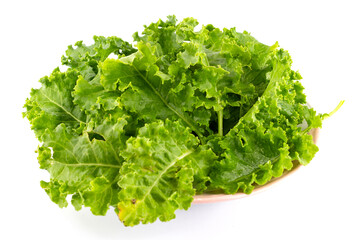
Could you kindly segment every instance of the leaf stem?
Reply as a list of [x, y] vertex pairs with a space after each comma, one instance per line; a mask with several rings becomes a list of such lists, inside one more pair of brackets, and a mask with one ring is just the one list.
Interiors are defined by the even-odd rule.
[[343, 100], [341, 101], [340, 102], [335, 109], [328, 114], [324, 114], [322, 117], [322, 120], [326, 119], [333, 115], [333, 114], [337, 112], [344, 103], [345, 101]]
[[222, 108], [219, 112], [218, 110], [218, 132], [219, 136], [223, 136], [223, 110]]
[[[322, 114], [321, 119], [322, 120], [324, 120], [328, 118], [338, 111], [344, 103], [346, 101], [342, 100], [333, 111], [329, 112], [331, 113]], [[302, 135], [304, 135], [309, 132], [312, 128], [313, 127], [309, 126], [304, 130], [302, 131]]]

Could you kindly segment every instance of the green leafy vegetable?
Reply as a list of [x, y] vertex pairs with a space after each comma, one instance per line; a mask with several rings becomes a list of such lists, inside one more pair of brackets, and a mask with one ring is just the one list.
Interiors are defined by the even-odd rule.
[[[94, 215], [105, 215], [109, 207], [114, 207], [121, 221], [128, 226], [160, 220], [167, 221], [175, 217], [175, 210], [189, 208], [195, 195], [213, 191], [223, 191], [230, 194], [240, 191], [250, 194], [255, 185], [266, 184], [271, 178], [281, 176], [284, 170], [291, 170], [295, 159], [304, 165], [308, 164], [318, 150], [308, 132], [313, 128], [321, 127], [322, 120], [333, 114], [318, 114], [307, 105], [299, 73], [291, 70], [291, 59], [288, 53], [276, 44], [270, 46], [260, 43], [247, 32], [239, 33], [234, 28], [221, 30], [211, 25], [203, 26], [198, 32], [193, 29], [199, 24], [194, 18], [187, 18], [178, 24], [174, 16], [169, 16], [167, 21], [160, 20], [145, 27], [143, 34], [134, 33], [135, 47], [117, 37], [94, 37], [94, 44], [88, 47], [81, 42], [69, 47], [61, 60], [68, 68], [64, 73], [57, 68], [48, 76], [41, 78], [42, 88], [32, 90], [30, 98], [26, 100], [24, 116], [28, 118], [35, 133], [41, 144], [37, 149], [40, 168], [45, 169], [50, 173], [50, 182], [41, 181], [41, 186], [53, 201], [61, 207], [66, 207], [69, 194], [76, 210], [89, 206]], [[301, 127], [305, 122], [308, 127]]]

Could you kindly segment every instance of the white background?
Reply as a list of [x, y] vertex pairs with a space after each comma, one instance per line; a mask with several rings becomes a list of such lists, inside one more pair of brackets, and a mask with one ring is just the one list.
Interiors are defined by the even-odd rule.
[[[0, 6], [0, 122], [1, 129], [0, 160], [0, 239], [158, 239], [349, 239], [359, 239], [360, 211], [359, 185], [360, 181], [359, 100], [360, 63], [359, 8], [354, 1], [225, 1], [105, 1], [1, 1]], [[49, 179], [48, 173], [39, 169], [34, 151], [38, 143], [30, 129], [29, 122], [21, 117], [22, 107], [32, 87], [39, 87], [38, 78], [48, 74], [60, 64], [60, 59], [68, 45], [80, 40], [91, 43], [93, 35], [118, 36], [131, 42], [133, 32], [142, 30], [142, 26], [169, 15], [174, 14], [180, 19], [191, 16], [199, 20], [200, 24], [211, 23], [218, 27], [237, 27], [238, 31], [247, 30], [260, 41], [270, 45], [276, 41], [291, 53], [294, 69], [301, 71], [309, 103], [320, 112], [329, 112], [342, 100], [346, 101], [342, 108], [332, 117], [324, 122], [318, 145], [320, 149], [313, 162], [279, 184], [264, 193], [235, 201], [192, 206], [188, 211], [177, 211], [176, 219], [166, 223], [159, 222], [127, 228], [120, 223], [111, 209], [105, 217], [93, 216], [88, 209], [77, 212], [70, 206], [63, 210], [51, 202], [39, 185], [39, 181]]]

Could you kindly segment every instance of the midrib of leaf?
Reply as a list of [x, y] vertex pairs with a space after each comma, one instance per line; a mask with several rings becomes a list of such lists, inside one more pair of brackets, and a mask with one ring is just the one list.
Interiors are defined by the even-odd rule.
[[60, 104], [55, 101], [47, 96], [45, 93], [41, 92], [42, 95], [52, 103], [59, 107], [60, 108], [67, 114], [72, 117], [72, 118], [80, 123], [84, 123], [84, 124], [86, 123], [82, 121], [76, 117], [71, 113], [67, 110]]
[[121, 165], [106, 164], [98, 163], [65, 163], [54, 160], [51, 160], [51, 163], [55, 163], [66, 166], [73, 167], [82, 167], [86, 166], [93, 167], [103, 167], [112, 168], [116, 168], [120, 169], [121, 167]]
[[[282, 64], [281, 67], [282, 68], [277, 69], [277, 70], [272, 78], [269, 82], [265, 90], [262, 95], [258, 98], [264, 98], [271, 97], [272, 94], [277, 94], [272, 92], [276, 91], [276, 88], [274, 91], [274, 87], [277, 82], [279, 82], [280, 77], [281, 79], [281, 74], [282, 74], [285, 68]], [[253, 105], [246, 113], [243, 117], [240, 118], [238, 122], [233, 128], [234, 129], [238, 127], [244, 119], [245, 119], [256, 111], [258, 106], [260, 103], [260, 101], [258, 99]]]
[[[262, 170], [260, 167], [266, 164], [267, 163], [259, 165], [256, 168], [255, 166], [255, 170], [254, 170], [250, 173], [237, 178], [234, 180], [232, 181], [238, 182], [250, 176], [255, 173], [255, 174]], [[275, 164], [279, 159], [280, 161], [280, 153], [278, 156], [274, 157], [273, 158], [269, 160], [272, 164]]]
[[201, 142], [204, 143], [203, 138], [203, 136], [197, 127], [195, 126], [186, 119], [186, 117], [179, 112], [168, 103], [156, 89], [148, 80], [135, 66], [131, 65], [136, 71], [141, 78], [147, 83], [154, 92], [160, 99], [165, 105], [167, 107], [172, 111], [189, 126], [198, 136]]

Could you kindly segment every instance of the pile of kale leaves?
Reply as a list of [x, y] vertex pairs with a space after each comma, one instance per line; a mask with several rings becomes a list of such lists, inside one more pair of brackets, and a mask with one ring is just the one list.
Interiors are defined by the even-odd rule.
[[[45, 169], [50, 173], [50, 182], [41, 181], [41, 186], [53, 201], [61, 207], [67, 206], [67, 196], [71, 195], [71, 202], [77, 211], [83, 206], [89, 207], [94, 215], [105, 215], [110, 206], [114, 207], [121, 221], [128, 226], [160, 220], [167, 221], [175, 217], [175, 210], [189, 208], [195, 195], [215, 191], [231, 194], [241, 191], [250, 194], [255, 185], [263, 185], [271, 179], [282, 175], [284, 170], [291, 170], [296, 160], [304, 165], [308, 164], [318, 150], [308, 132], [321, 126], [322, 121], [328, 114], [318, 114], [307, 105], [299, 72], [291, 70], [291, 59], [288, 52], [278, 47], [277, 43], [271, 46], [260, 43], [247, 32], [239, 33], [234, 28], [221, 30], [211, 25], [203, 26], [198, 32], [193, 29], [199, 24], [194, 18], [187, 18], [178, 24], [173, 15], [165, 21], [160, 20], [145, 27], [142, 35], [134, 34], [135, 47], [119, 38], [95, 36], [93, 45], [87, 46], [80, 41], [69, 47], [60, 62], [68, 68], [63, 72], [57, 67], [51, 74], [40, 79], [42, 86], [38, 89], [32, 89], [31, 96], [26, 102], [24, 115], [29, 119], [32, 129], [41, 143], [37, 151], [40, 168]], [[300, 127], [305, 123], [307, 127]]]

